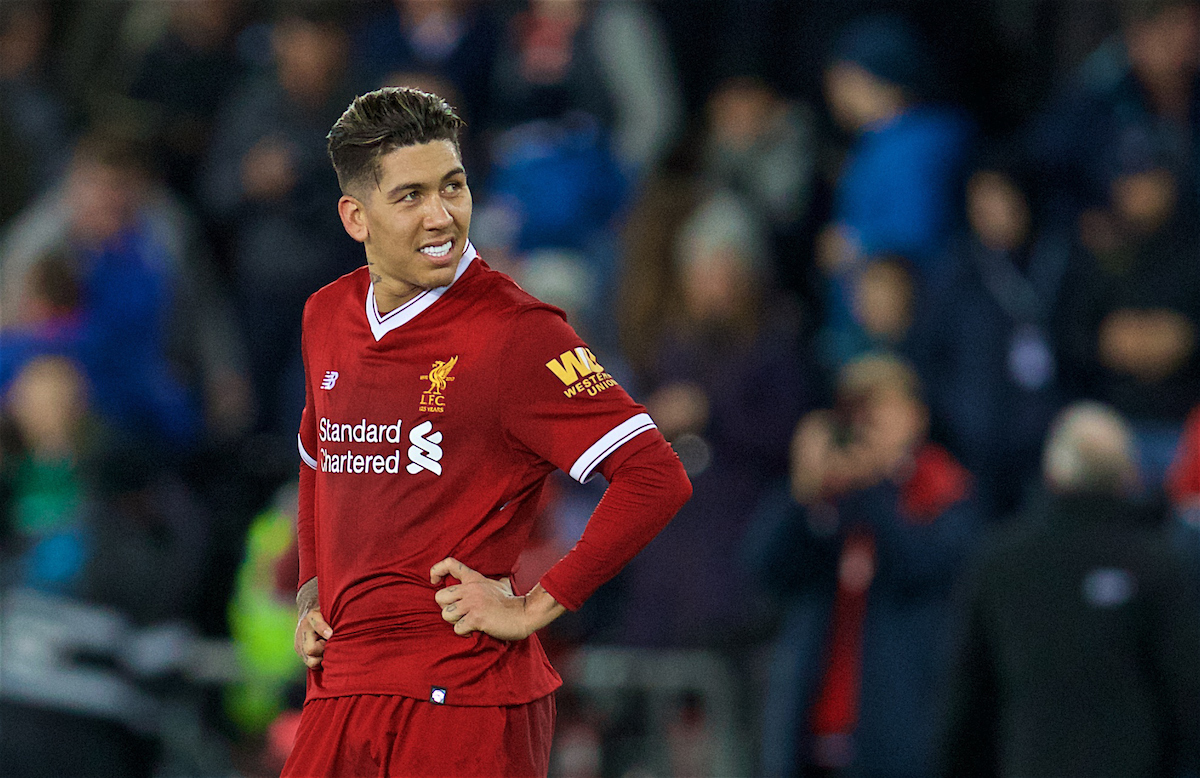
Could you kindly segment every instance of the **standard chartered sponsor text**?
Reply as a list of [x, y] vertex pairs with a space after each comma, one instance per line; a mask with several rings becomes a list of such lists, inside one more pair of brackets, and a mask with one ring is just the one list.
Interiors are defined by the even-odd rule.
[[[402, 447], [381, 452], [349, 448], [341, 452], [320, 446], [320, 471], [331, 473], [368, 474], [399, 473], [402, 463]], [[357, 422], [339, 422], [323, 417], [318, 422], [318, 441], [324, 443], [399, 444], [402, 440], [403, 421], [399, 418], [393, 423], [368, 422], [364, 417]], [[426, 421], [408, 431], [409, 440], [407, 473], [416, 474], [424, 470], [440, 476], [442, 468], [438, 463], [442, 456], [442, 433], [432, 430], [432, 422]]]
[[337, 423], [323, 416], [318, 423], [318, 438], [321, 442], [394, 443], [401, 443], [401, 433], [402, 421], [398, 418], [394, 424], [374, 423], [368, 423], [365, 418], [357, 423]]

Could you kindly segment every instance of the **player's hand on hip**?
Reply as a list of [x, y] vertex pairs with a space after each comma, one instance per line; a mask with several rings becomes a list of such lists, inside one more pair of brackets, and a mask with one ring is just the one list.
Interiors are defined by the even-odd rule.
[[439, 590], [434, 597], [442, 609], [442, 618], [453, 625], [456, 634], [464, 636], [479, 631], [501, 640], [522, 640], [532, 632], [527, 623], [524, 597], [515, 596], [508, 578], [490, 579], [453, 558], [448, 558], [432, 566], [430, 573], [431, 584], [440, 584], [448, 575], [461, 582]]
[[327, 639], [332, 636], [332, 630], [326, 622], [318, 609], [313, 608], [306, 611], [302, 614], [296, 628], [294, 643], [295, 650], [306, 666], [312, 669], [318, 668], [322, 662]]

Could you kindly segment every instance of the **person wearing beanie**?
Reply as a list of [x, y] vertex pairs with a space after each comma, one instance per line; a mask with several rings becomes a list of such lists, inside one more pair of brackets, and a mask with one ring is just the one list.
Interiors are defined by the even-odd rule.
[[1200, 42], [1200, 3], [1196, 0], [1125, 0], [1112, 6], [1118, 13], [1119, 29], [1091, 52], [1066, 78], [1050, 99], [1018, 132], [1022, 150], [1056, 199], [1075, 214], [1106, 202], [1112, 173], [1109, 153], [1131, 126], [1139, 128], [1176, 153], [1186, 165], [1183, 189], [1193, 195], [1200, 192], [1200, 59], [1196, 55]]
[[[623, 644], [647, 648], [716, 649], [751, 641], [768, 616], [729, 549], [738, 546], [754, 505], [774, 480], [786, 473], [791, 429], [818, 400], [816, 373], [800, 338], [797, 313], [781, 302], [771, 286], [770, 240], [764, 223], [744, 199], [726, 189], [716, 189], [694, 207], [672, 237], [671, 250], [674, 284], [659, 297], [668, 319], [650, 347], [651, 356], [636, 378], [648, 411], [680, 457], [692, 481], [694, 496], [656, 540], [623, 573], [623, 600], [615, 639]], [[669, 614], [654, 605], [665, 598], [675, 603]]]
[[908, 92], [910, 97], [927, 96], [934, 87], [933, 60], [920, 34], [904, 17], [889, 14], [879, 14], [861, 18], [847, 27], [836, 40], [832, 58], [835, 63], [857, 66], [875, 78], [892, 86]]

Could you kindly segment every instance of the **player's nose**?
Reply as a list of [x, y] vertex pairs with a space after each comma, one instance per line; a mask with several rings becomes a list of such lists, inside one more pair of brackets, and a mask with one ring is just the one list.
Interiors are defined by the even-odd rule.
[[453, 218], [443, 199], [439, 197], [430, 197], [426, 202], [426, 207], [424, 215], [424, 225], [427, 229], [431, 229], [435, 230], [444, 228], [452, 223]]

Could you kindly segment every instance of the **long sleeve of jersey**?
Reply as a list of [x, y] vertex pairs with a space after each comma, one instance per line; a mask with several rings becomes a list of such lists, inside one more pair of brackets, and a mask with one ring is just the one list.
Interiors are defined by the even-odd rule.
[[317, 453], [314, 414], [315, 405], [312, 382], [308, 380], [307, 339], [302, 335], [301, 345], [305, 370], [305, 405], [297, 438], [298, 449], [302, 460], [300, 467], [297, 515], [297, 535], [299, 558], [299, 573], [298, 588], [317, 575], [315, 529], [315, 500], [317, 463], [313, 456]]
[[641, 445], [631, 442], [602, 462], [599, 468], [609, 485], [577, 544], [541, 578], [540, 584], [557, 602], [574, 611], [600, 586], [614, 576], [661, 531], [692, 494], [691, 484], [677, 456], [661, 434], [655, 430], [642, 435], [646, 442]]
[[306, 464], [300, 464], [297, 521], [297, 531], [299, 558], [299, 577], [297, 587], [301, 586], [316, 575], [315, 526], [315, 497], [316, 471]]

